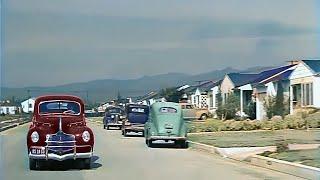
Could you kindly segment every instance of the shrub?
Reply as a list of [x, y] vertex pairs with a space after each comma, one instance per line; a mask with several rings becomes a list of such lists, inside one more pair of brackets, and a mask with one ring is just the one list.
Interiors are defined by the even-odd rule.
[[233, 94], [229, 95], [225, 103], [226, 104], [219, 104], [217, 111], [216, 109], [217, 116], [221, 119], [225, 120], [226, 119], [232, 119], [234, 118], [236, 113], [240, 108], [240, 99], [237, 95]]
[[264, 130], [269, 130], [273, 129], [273, 126], [272, 121], [266, 120], [262, 120], [261, 123], [261, 129]]
[[313, 114], [312, 114], [307, 117], [306, 118], [305, 120], [307, 124], [307, 127], [312, 128], [319, 128], [320, 126], [320, 112], [318, 112]]
[[305, 124], [306, 126], [306, 121], [302, 118], [300, 117], [302, 116], [292, 115], [288, 115], [286, 116], [285, 117], [285, 121], [287, 122], [289, 130], [290, 129], [301, 129], [306, 127]]

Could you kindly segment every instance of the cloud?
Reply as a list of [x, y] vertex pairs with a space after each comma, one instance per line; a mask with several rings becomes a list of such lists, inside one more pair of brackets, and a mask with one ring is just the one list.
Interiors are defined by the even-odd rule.
[[[260, 2], [247, 0], [239, 1], [205, 0], [200, 2], [193, 0], [167, 0], [159, 1], [141, 0], [133, 1], [129, 0], [115, 1], [93, 0], [89, 2], [82, 0], [58, 0], [54, 1], [44, 0], [11, 0], [6, 3], [5, 30], [5, 49], [6, 54], [2, 72], [4, 79], [3, 85], [8, 86], [52, 85], [106, 78], [118, 78], [122, 79], [171, 72], [180, 72], [194, 74], [232, 66], [238, 68], [244, 68], [249, 66], [264, 65], [268, 66], [281, 63], [291, 58], [315, 57], [318, 53], [315, 49], [317, 41], [316, 17], [314, 7], [314, 1], [284, 0], [280, 2], [273, 0]], [[27, 75], [31, 78], [23, 78]]]

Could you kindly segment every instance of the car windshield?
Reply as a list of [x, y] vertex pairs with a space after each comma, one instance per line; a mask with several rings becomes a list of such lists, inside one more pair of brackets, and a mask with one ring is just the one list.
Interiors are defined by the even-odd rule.
[[73, 114], [76, 115], [80, 114], [80, 107], [79, 103], [68, 101], [49, 101], [51, 102], [46, 102], [40, 103], [39, 108], [39, 114], [57, 113]]
[[161, 107], [159, 111], [162, 113], [177, 113], [177, 109], [170, 107]]

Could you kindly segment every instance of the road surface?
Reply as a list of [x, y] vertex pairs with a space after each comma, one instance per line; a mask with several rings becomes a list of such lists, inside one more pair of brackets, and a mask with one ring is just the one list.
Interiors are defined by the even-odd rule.
[[[188, 149], [183, 149], [169, 148], [161, 146], [157, 148], [147, 148], [144, 143], [144, 139], [139, 137], [122, 137], [120, 131], [111, 131], [103, 130], [102, 125], [95, 123], [89, 123], [95, 134], [96, 140], [94, 161], [92, 163], [93, 169], [89, 170], [79, 170], [70, 165], [66, 168], [57, 168], [52, 170], [36, 171], [30, 171], [28, 168], [28, 160], [26, 148], [26, 136], [28, 124], [9, 130], [0, 133], [0, 180], [33, 180], [37, 179], [50, 180], [80, 180], [84, 179], [99, 180], [132, 180], [136, 179], [143, 180], [168, 180], [172, 179], [177, 180], [237, 179], [282, 179], [299, 179], [299, 178], [285, 174], [265, 169], [252, 166], [216, 156], [203, 153]], [[54, 166], [61, 167], [60, 163]]]

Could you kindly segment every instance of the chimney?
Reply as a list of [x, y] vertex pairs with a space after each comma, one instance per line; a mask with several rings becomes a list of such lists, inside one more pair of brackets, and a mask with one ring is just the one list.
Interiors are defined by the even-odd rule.
[[293, 60], [287, 61], [288, 63], [288, 65], [296, 65], [300, 63], [302, 61], [300, 60], [295, 59]]

